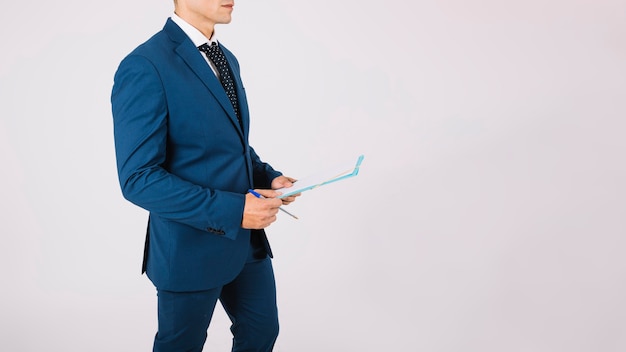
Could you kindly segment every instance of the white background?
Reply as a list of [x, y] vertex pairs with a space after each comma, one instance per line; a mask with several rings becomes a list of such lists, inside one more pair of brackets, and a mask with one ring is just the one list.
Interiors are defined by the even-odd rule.
[[[232, 24], [218, 27], [220, 39], [239, 57], [253, 119], [251, 143], [263, 158], [290, 176], [302, 177], [319, 167], [365, 154], [360, 176], [307, 193], [288, 208], [302, 218], [298, 222], [284, 215], [268, 230], [274, 251], [282, 327], [275, 351], [583, 352], [626, 351], [626, 190], [623, 182], [626, 177], [626, 3], [622, 0], [552, 0], [328, 1], [237, 1]], [[156, 326], [156, 296], [150, 281], [139, 274], [147, 213], [123, 200], [117, 184], [109, 97], [115, 68], [126, 54], [162, 27], [173, 8], [170, 1], [32, 1], [6, 3], [0, 15], [0, 162], [2, 166], [0, 237], [0, 351], [149, 351]], [[205, 350], [229, 351], [231, 338], [224, 311], [217, 309]]]

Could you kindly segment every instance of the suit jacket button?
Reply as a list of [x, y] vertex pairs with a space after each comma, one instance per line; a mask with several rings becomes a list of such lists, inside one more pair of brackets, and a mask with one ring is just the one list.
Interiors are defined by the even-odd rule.
[[215, 233], [216, 234], [223, 235], [226, 233], [222, 230], [214, 229], [215, 228], [208, 227], [207, 230], [209, 232]]

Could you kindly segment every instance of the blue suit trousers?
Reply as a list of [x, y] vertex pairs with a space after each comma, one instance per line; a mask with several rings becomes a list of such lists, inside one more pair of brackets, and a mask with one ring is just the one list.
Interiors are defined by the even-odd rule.
[[190, 292], [175, 292], [158, 290], [158, 330], [154, 343], [154, 352], [191, 352], [202, 351], [207, 336], [207, 332], [218, 298], [232, 322], [231, 329], [233, 336], [233, 352], [271, 352], [279, 331], [275, 282], [271, 259], [254, 259], [251, 254], [241, 273], [231, 282], [223, 286], [204, 291]]

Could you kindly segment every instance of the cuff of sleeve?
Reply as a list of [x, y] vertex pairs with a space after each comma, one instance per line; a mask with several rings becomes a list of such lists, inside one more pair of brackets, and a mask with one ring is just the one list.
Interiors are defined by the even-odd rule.
[[234, 240], [236, 239], [241, 227], [245, 202], [245, 196], [246, 195], [228, 192], [218, 192], [219, 194], [220, 201], [215, 203], [220, 204], [219, 209], [215, 209], [210, 216], [211, 221], [207, 225], [205, 230], [210, 233]]

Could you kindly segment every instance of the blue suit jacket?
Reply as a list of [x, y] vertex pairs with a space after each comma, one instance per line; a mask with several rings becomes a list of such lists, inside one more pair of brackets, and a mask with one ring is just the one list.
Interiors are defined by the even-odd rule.
[[[236, 83], [242, 122], [241, 127], [232, 106], [219, 81], [194, 44], [174, 22], [169, 18], [163, 29], [124, 58], [116, 73], [111, 97], [118, 173], [122, 191], [125, 198], [150, 212], [144, 266], [148, 276], [159, 289], [175, 291], [188, 291], [208, 289], [224, 284], [233, 279], [241, 269], [246, 259], [250, 243], [250, 231], [240, 228], [246, 193], [249, 188], [269, 188], [272, 179], [282, 174], [262, 161], [248, 143], [249, 115], [245, 91], [240, 77], [238, 62], [231, 52], [224, 50]], [[264, 232], [258, 231], [269, 255], [271, 254]]]

